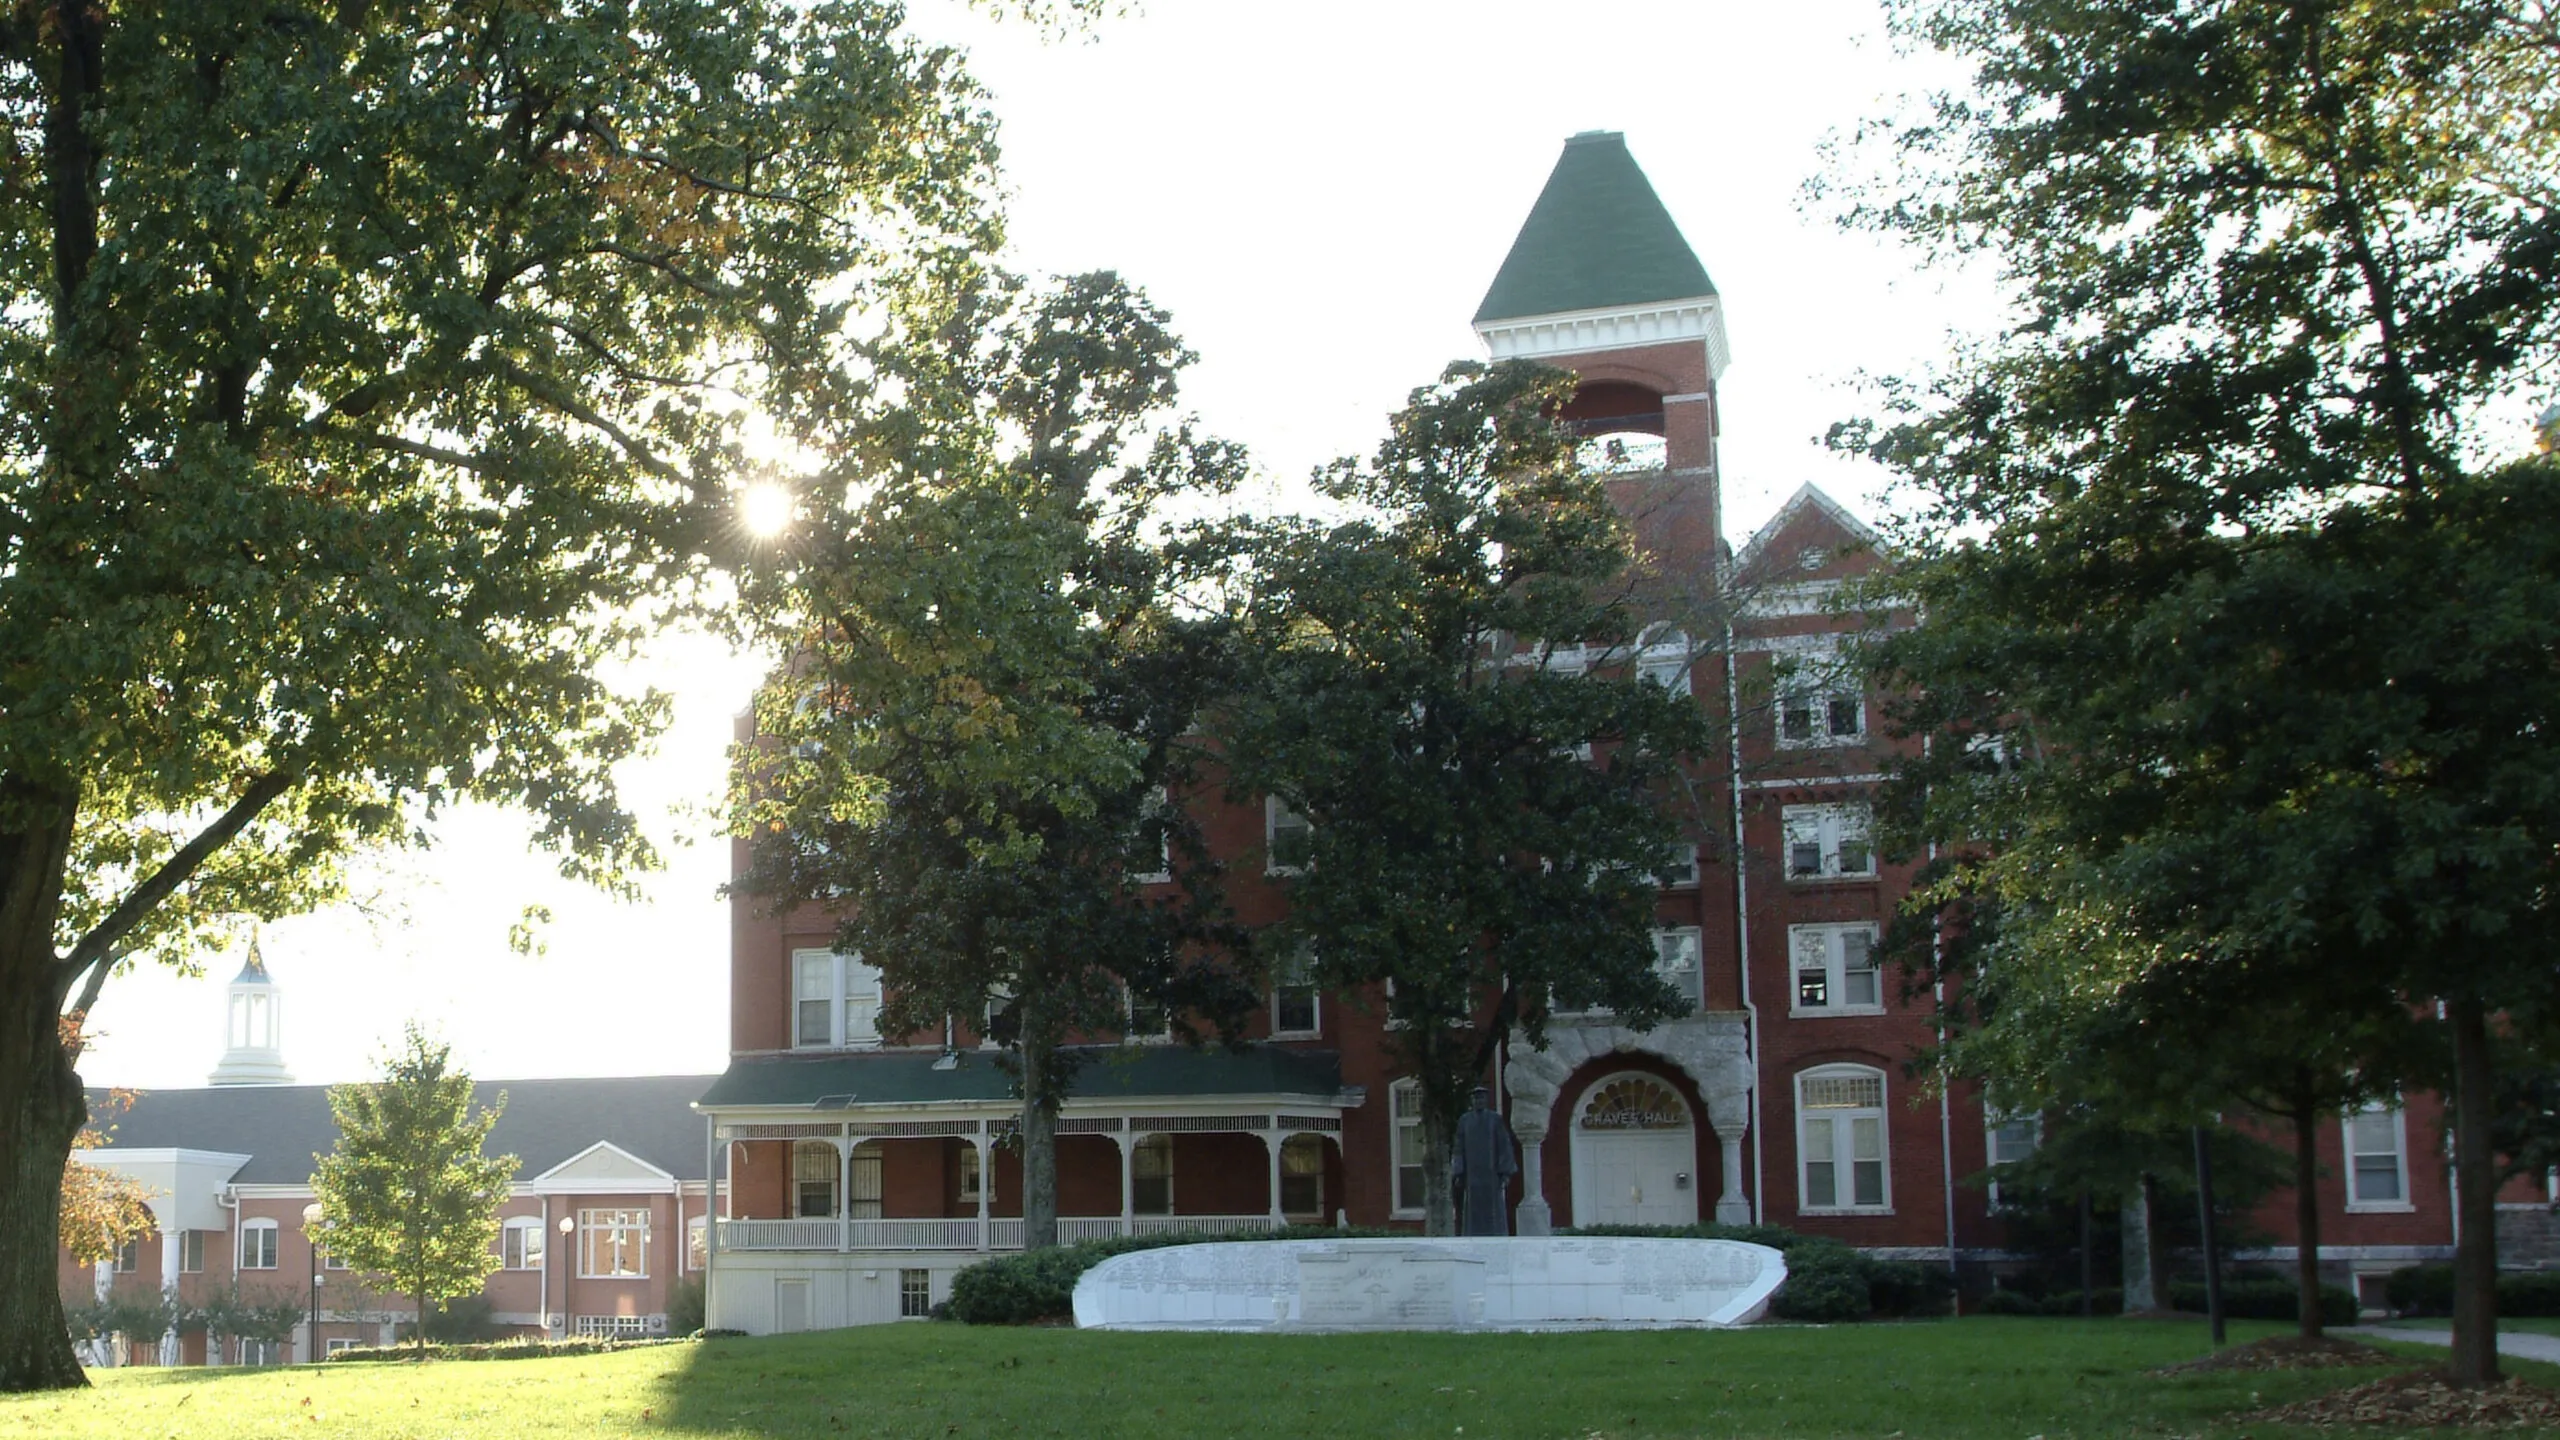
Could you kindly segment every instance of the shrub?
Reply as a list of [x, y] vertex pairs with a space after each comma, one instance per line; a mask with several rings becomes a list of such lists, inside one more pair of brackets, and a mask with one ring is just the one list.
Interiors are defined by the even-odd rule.
[[[495, 1320], [493, 1306], [485, 1295], [467, 1295], [442, 1303], [430, 1315], [425, 1328], [430, 1343], [463, 1344], [493, 1342], [505, 1336], [507, 1330]], [[414, 1325], [400, 1327], [404, 1333], [414, 1333]]]
[[[482, 1343], [442, 1344], [432, 1342], [425, 1347], [423, 1359], [459, 1361], [505, 1360], [584, 1355], [678, 1343], [668, 1339], [573, 1338], [554, 1341], [525, 1337]], [[366, 1361], [403, 1361], [421, 1358], [420, 1350], [413, 1342], [387, 1346], [347, 1347], [328, 1353], [323, 1359], [330, 1363]]]
[[1788, 1277], [1771, 1298], [1769, 1311], [1780, 1318], [1821, 1323], [1856, 1321], [1871, 1313], [1872, 1299], [1865, 1264], [1855, 1251], [1835, 1241], [1805, 1239], [1787, 1251]]
[[[2276, 1320], [2298, 1319], [2298, 1288], [2293, 1281], [2282, 1278], [2237, 1276], [2225, 1281], [2221, 1289], [2225, 1316], [2234, 1318]], [[2320, 1291], [2321, 1317], [2324, 1324], [2353, 1324], [2360, 1310], [2353, 1294], [2341, 1286], [2322, 1286]], [[2207, 1308], [2206, 1286], [2200, 1281], [2173, 1281], [2168, 1288], [2171, 1309], [2202, 1314]]]
[[2453, 1267], [2448, 1264], [2430, 1264], [2406, 1267], [2391, 1273], [2386, 1284], [2387, 1305], [2395, 1314], [2440, 1316], [2451, 1314], [2454, 1286]]
[[1985, 1315], [2035, 1315], [2048, 1312], [2041, 1308], [2041, 1302], [2019, 1291], [2006, 1289], [1993, 1289], [1982, 1296], [1975, 1304], [1975, 1313]]
[[677, 1280], [670, 1286], [667, 1303], [668, 1330], [671, 1335], [686, 1336], [702, 1331], [707, 1320], [705, 1284], [698, 1275]]
[[1709, 1222], [1676, 1227], [1627, 1225], [1600, 1225], [1569, 1228], [1559, 1233], [1563, 1235], [1593, 1237], [1716, 1239], [1763, 1245], [1785, 1252], [1798, 1244], [1815, 1238], [1774, 1226], [1760, 1225], [1729, 1225]]
[[[2076, 1317], [2081, 1313], [2081, 1292], [2075, 1289], [2050, 1293], [2040, 1304], [2040, 1313], [2047, 1316]], [[2099, 1287], [2090, 1292], [2092, 1315], [2120, 1315], [2123, 1307], [2122, 1290], [2116, 1287]]]
[[1955, 1289], [1954, 1277], [1946, 1268], [1909, 1260], [1889, 1260], [1860, 1256], [1873, 1313], [1890, 1318], [1946, 1313]]
[[2560, 1272], [2536, 1271], [2500, 1274], [2497, 1285], [2497, 1313], [2502, 1316], [2523, 1317], [2545, 1317], [2560, 1316]]

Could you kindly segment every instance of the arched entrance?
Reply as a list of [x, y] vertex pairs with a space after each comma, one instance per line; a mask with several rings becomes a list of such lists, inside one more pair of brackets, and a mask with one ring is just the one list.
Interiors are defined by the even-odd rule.
[[1575, 1118], [1570, 1141], [1575, 1224], [1692, 1225], [1700, 1219], [1694, 1120], [1688, 1104], [1670, 1084], [1655, 1075], [1624, 1071], [1599, 1080], [1588, 1090]]

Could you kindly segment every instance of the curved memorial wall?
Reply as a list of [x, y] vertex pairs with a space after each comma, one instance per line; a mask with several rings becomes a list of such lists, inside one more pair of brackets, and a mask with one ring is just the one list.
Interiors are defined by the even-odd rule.
[[1780, 1252], [1767, 1247], [1723, 1240], [1600, 1237], [1414, 1238], [1199, 1243], [1132, 1252], [1107, 1259], [1085, 1273], [1074, 1292], [1075, 1320], [1083, 1328], [1214, 1330], [1523, 1330], [1731, 1326], [1757, 1319], [1787, 1272]]

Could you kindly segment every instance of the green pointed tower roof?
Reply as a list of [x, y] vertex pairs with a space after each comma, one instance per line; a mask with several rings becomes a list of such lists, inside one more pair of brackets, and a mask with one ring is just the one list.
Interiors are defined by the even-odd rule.
[[1478, 325], [1530, 316], [1622, 307], [1716, 296], [1711, 280], [1627, 148], [1622, 132], [1592, 131], [1571, 136], [1473, 320]]

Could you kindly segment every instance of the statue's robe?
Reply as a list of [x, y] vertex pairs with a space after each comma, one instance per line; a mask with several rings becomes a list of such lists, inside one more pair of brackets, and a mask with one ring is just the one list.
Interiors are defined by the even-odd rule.
[[1518, 1145], [1506, 1121], [1495, 1109], [1469, 1109], [1460, 1120], [1452, 1164], [1453, 1180], [1460, 1209], [1460, 1234], [1503, 1237], [1510, 1234], [1509, 1181], [1519, 1172]]

